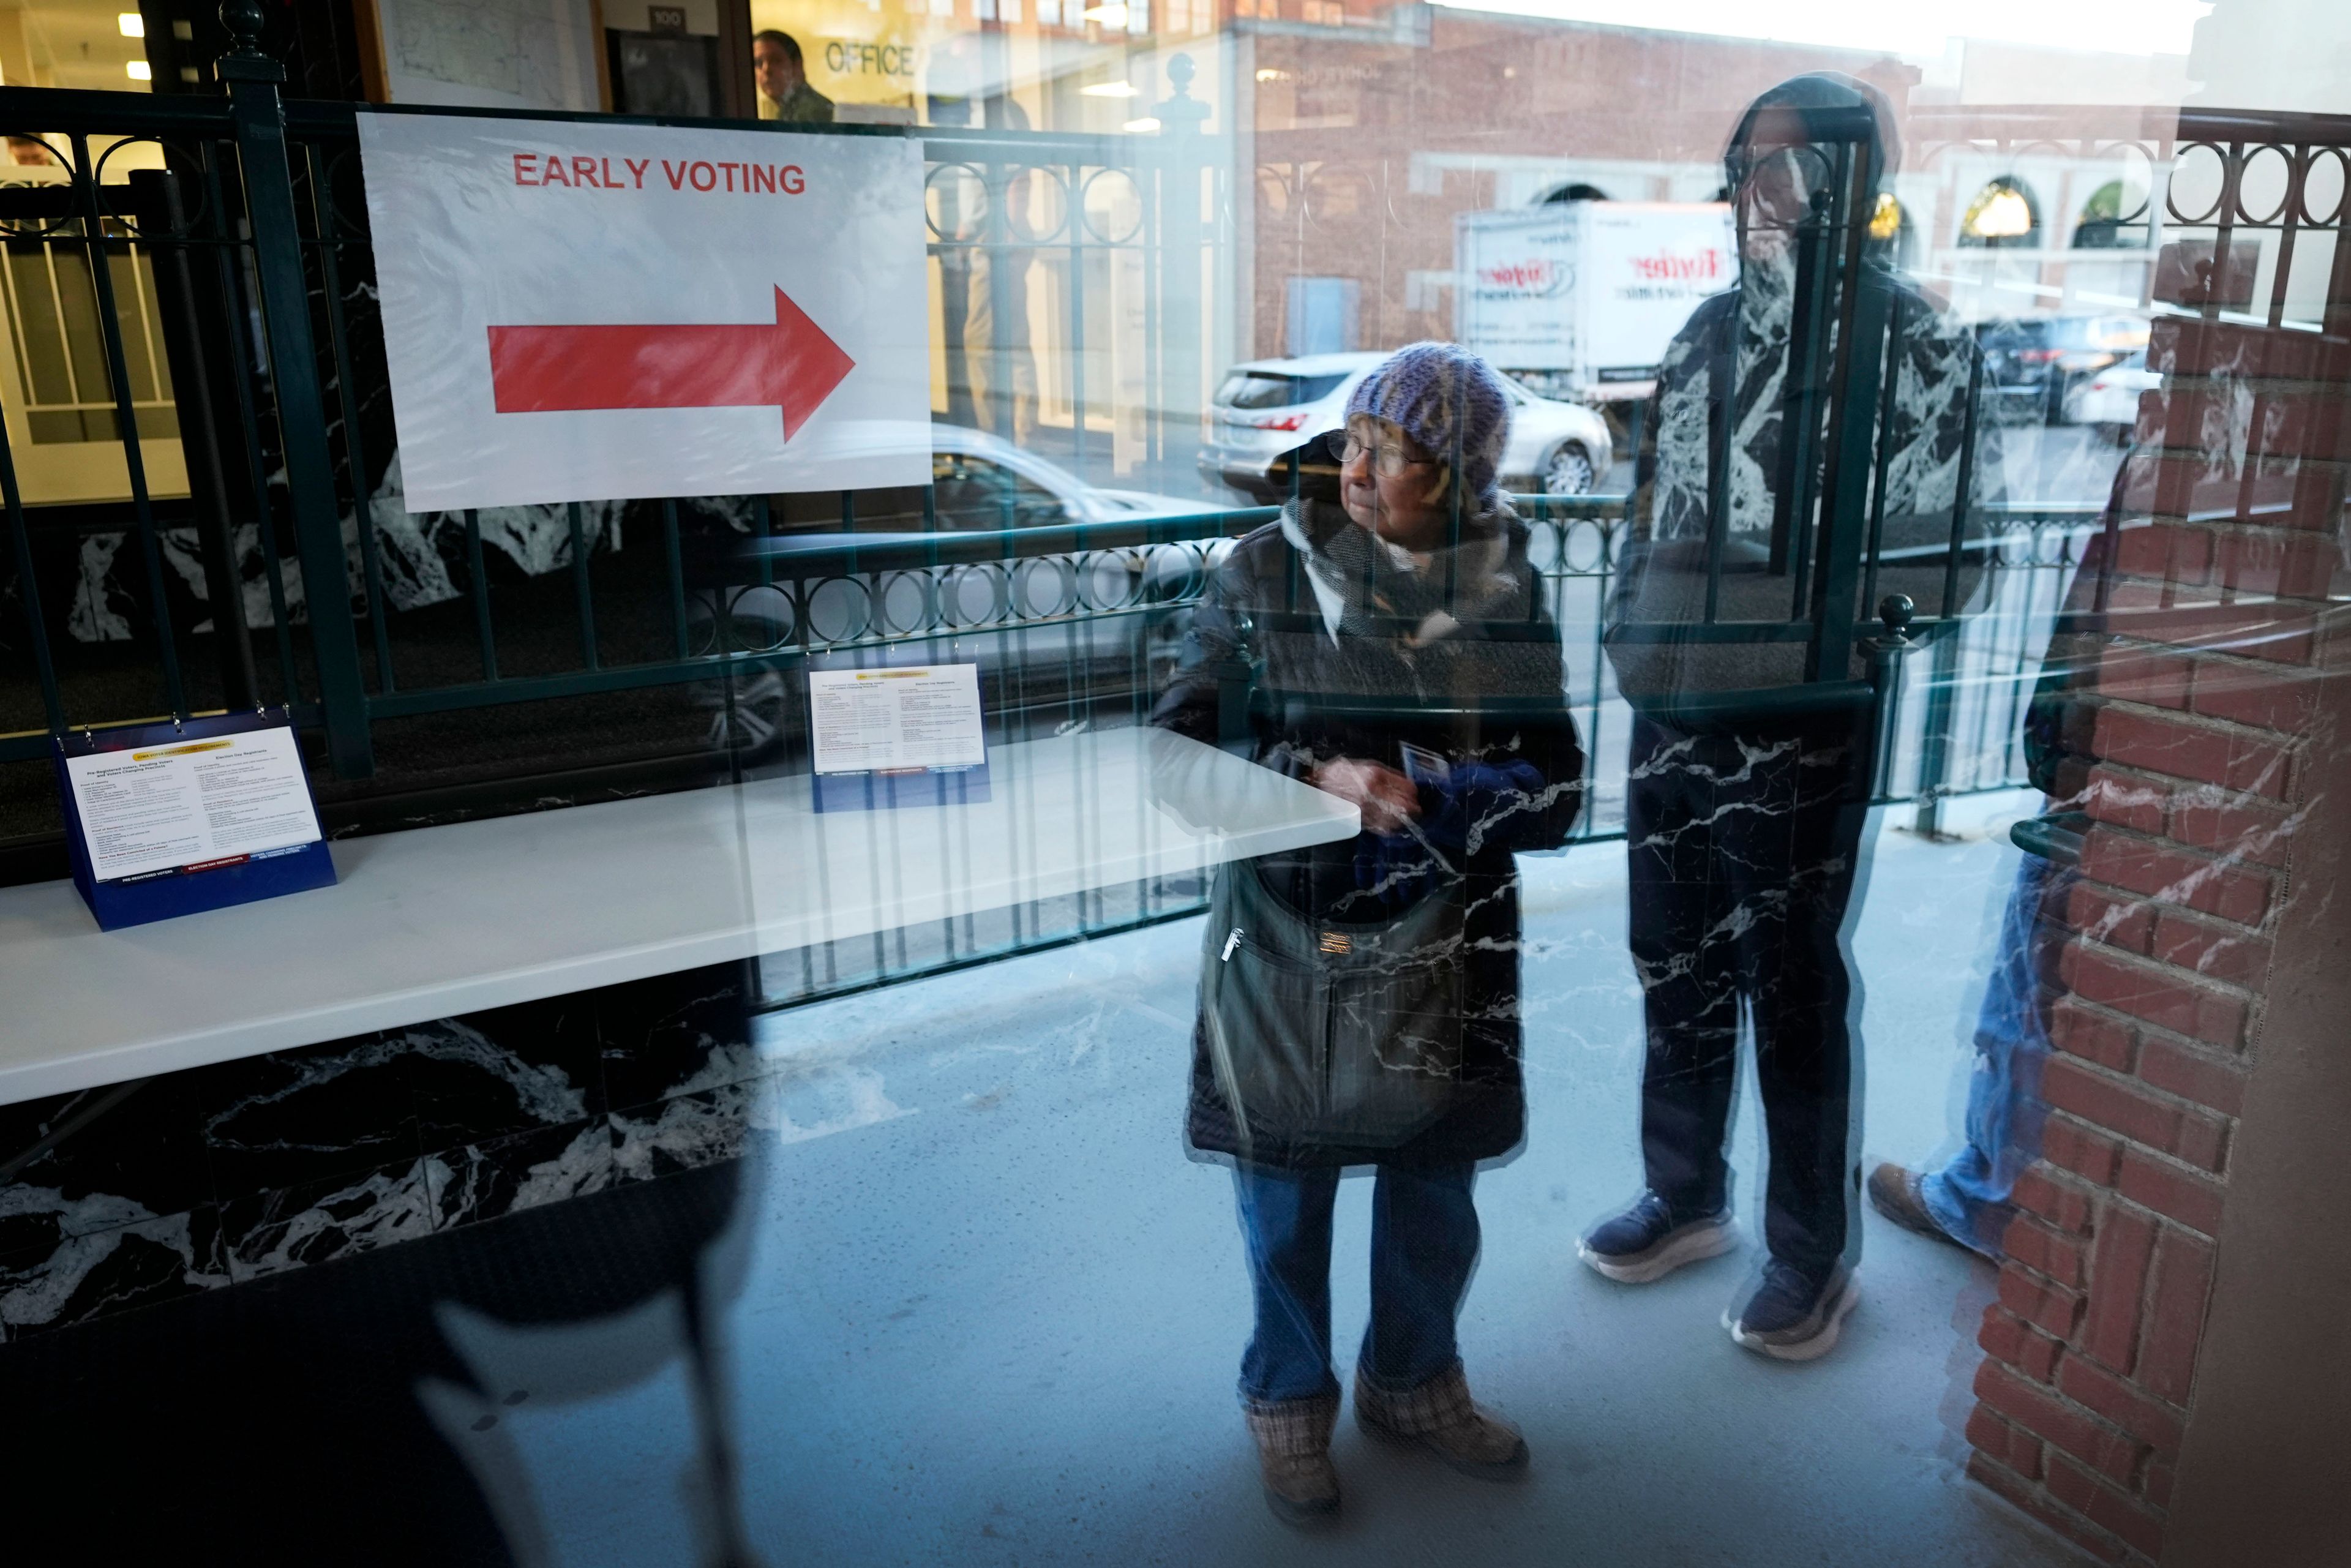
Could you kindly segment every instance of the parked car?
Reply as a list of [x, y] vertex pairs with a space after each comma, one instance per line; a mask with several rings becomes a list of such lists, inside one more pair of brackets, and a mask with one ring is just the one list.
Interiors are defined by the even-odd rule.
[[[1270, 475], [1276, 461], [1315, 435], [1342, 428], [1346, 400], [1361, 379], [1388, 356], [1375, 352], [1353, 352], [1247, 362], [1233, 368], [1212, 399], [1210, 436], [1198, 459], [1201, 475], [1259, 502], [1277, 501], [1285, 491]], [[1609, 428], [1600, 414], [1584, 406], [1536, 396], [1510, 382], [1511, 429], [1500, 472], [1505, 487], [1556, 495], [1588, 494], [1607, 473], [1614, 455]]]
[[2066, 423], [2103, 427], [2118, 444], [2127, 441], [2137, 422], [2141, 393], [2161, 387], [2162, 376], [2147, 368], [2146, 351], [2142, 349], [2102, 371], [2074, 389], [2067, 398], [2064, 413]]
[[[941, 530], [978, 531], [1064, 524], [1207, 515], [1225, 508], [1222, 504], [1130, 489], [1097, 486], [1049, 459], [984, 431], [948, 423], [871, 421], [823, 431], [825, 455], [857, 459], [928, 454], [934, 518]], [[857, 490], [849, 526], [857, 533], [921, 531], [925, 528], [925, 486], [906, 486]], [[841, 531], [843, 519], [838, 493], [771, 497], [770, 512], [778, 527], [789, 532]]]
[[[1067, 717], [1145, 700], [1166, 677], [1189, 615], [1179, 601], [1230, 542], [1110, 549], [1037, 570], [987, 562], [858, 573], [850, 583], [834, 550], [923, 540], [938, 534], [1205, 517], [1229, 509], [1219, 504], [1091, 485], [1067, 469], [985, 432], [955, 424], [868, 422], [825, 432], [829, 455], [929, 455], [935, 530], [925, 528], [925, 486], [854, 491], [852, 516], [844, 520], [839, 493], [768, 498], [776, 533], [763, 543], [733, 535], [735, 561], [709, 565], [717, 580], [695, 588], [687, 601], [688, 646], [695, 653], [785, 648], [798, 640], [803, 606], [816, 641], [850, 643], [936, 629], [924, 657], [978, 659], [990, 679], [998, 718], [1015, 723], [1004, 705]], [[732, 743], [760, 762], [790, 733], [790, 683], [775, 670], [749, 670], [726, 685], [702, 682], [688, 689], [709, 714], [712, 747]], [[852, 651], [815, 655], [818, 667], [888, 656]], [[766, 582], [757, 581], [747, 550], [766, 555]], [[1123, 607], [1139, 614], [1084, 613]]]
[[1984, 359], [1983, 405], [1985, 414], [2006, 423], [2056, 423], [2064, 420], [2067, 399], [2075, 386], [2147, 346], [2150, 331], [2145, 319], [2131, 315], [2064, 316], [2050, 315], [1990, 320], [1978, 324], [1976, 330]]

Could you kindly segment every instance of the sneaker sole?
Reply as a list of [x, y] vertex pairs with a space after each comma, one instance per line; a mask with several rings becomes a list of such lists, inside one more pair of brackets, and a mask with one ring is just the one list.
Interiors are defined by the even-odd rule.
[[1740, 1239], [1737, 1222], [1727, 1219], [1719, 1224], [1696, 1228], [1661, 1247], [1656, 1254], [1633, 1263], [1616, 1261], [1593, 1250], [1587, 1242], [1578, 1239], [1577, 1249], [1580, 1260], [1602, 1276], [1621, 1283], [1642, 1284], [1654, 1281], [1684, 1266], [1727, 1253], [1738, 1246]]
[[1723, 1326], [1740, 1347], [1772, 1359], [1805, 1363], [1826, 1355], [1839, 1341], [1843, 1321], [1856, 1308], [1858, 1298], [1858, 1277], [1852, 1277], [1822, 1327], [1808, 1339], [1789, 1343], [1775, 1343], [1745, 1333], [1727, 1308], [1722, 1318]]

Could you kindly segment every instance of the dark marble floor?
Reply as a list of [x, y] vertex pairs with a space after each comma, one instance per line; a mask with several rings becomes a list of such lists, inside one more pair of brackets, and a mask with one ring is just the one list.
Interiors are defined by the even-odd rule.
[[[523, 1385], [483, 1386], [442, 1324], [457, 1310], [512, 1323], [608, 1319], [650, 1302], [700, 1302], [700, 1267], [736, 1211], [741, 1166], [732, 1161], [268, 1279], [25, 1340], [0, 1353], [0, 1473], [27, 1563], [507, 1564], [541, 1561], [503, 1527], [495, 1506], [442, 1427], [453, 1399], [466, 1402], [463, 1427], [486, 1431], [540, 1391]], [[677, 1355], [679, 1338], [649, 1325], [644, 1358]], [[615, 1342], [597, 1369], [605, 1374], [638, 1360]]]

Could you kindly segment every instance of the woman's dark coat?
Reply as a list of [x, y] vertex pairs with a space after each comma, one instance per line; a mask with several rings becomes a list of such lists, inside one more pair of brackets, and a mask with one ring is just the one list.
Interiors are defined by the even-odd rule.
[[[1305, 500], [1236, 543], [1196, 607], [1177, 669], [1151, 722], [1302, 780], [1317, 764], [1346, 757], [1405, 770], [1405, 744], [1442, 756], [1452, 771], [1446, 784], [1420, 783], [1422, 838], [1373, 834], [1235, 863], [1220, 875], [1257, 869], [1282, 903], [1311, 919], [1363, 924], [1401, 912], [1427, 888], [1458, 879], [1467, 903], [1462, 1092], [1457, 1105], [1405, 1145], [1383, 1149], [1305, 1141], [1277, 1127], [1238, 1124], [1216, 1080], [1203, 1029], [1196, 1023], [1187, 1130], [1194, 1149], [1288, 1168], [1473, 1161], [1508, 1153], [1523, 1134], [1518, 883], [1512, 852], [1562, 845], [1582, 801], [1583, 755], [1564, 702], [1560, 634], [1527, 556], [1528, 530], [1504, 508], [1488, 516], [1484, 538], [1439, 555], [1424, 573], [1399, 572], [1332, 505]], [[1341, 607], [1326, 583], [1318, 594], [1301, 543], [1327, 563], [1326, 548], [1363, 564], [1362, 586]], [[1180, 795], [1183, 779], [1162, 778], [1162, 790]]]

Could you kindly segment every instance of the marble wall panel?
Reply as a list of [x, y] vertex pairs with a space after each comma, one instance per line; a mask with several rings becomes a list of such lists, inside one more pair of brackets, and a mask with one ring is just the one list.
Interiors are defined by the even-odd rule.
[[199, 1124], [216, 1196], [221, 1199], [313, 1186], [389, 1164], [413, 1162], [420, 1155], [411, 1069], [414, 1044], [405, 1031], [349, 1040], [205, 1067], [190, 1072]]
[[562, 1126], [603, 1113], [603, 1062], [594, 992], [434, 1021], [402, 1031], [407, 1049], [421, 1149], [429, 1151]]
[[436, 1228], [430, 1160], [413, 1158], [291, 1186], [228, 1198], [221, 1206], [221, 1223], [232, 1280], [241, 1281], [344, 1257], [428, 1235]]
[[616, 1181], [612, 1133], [608, 1117], [601, 1116], [500, 1138], [474, 1141], [439, 1154], [430, 1159], [436, 1228], [475, 1223], [602, 1189]]
[[[162, 1076], [113, 1099], [106, 1089], [1, 1108], [0, 1178], [0, 1341], [376, 1249], [602, 1189], [730, 1160], [740, 1155], [774, 1092], [749, 1042], [750, 966], [734, 963]], [[86, 1124], [44, 1150], [42, 1141], [79, 1116]]]
[[727, 1083], [713, 1089], [682, 1094], [610, 1115], [614, 1179], [624, 1182], [652, 1179], [739, 1157], [756, 1129], [774, 1126], [775, 1081], [773, 1077]]
[[231, 1274], [215, 1209], [208, 1205], [183, 1214], [140, 1218], [105, 1230], [58, 1239], [47, 1246], [0, 1256], [0, 1338], [12, 1338], [134, 1307], [166, 1301], [231, 1282]]
[[694, 969], [595, 993], [608, 1104], [614, 1109], [639, 1107], [682, 1094], [696, 1093], [758, 1076], [762, 1070], [748, 1037], [747, 1022], [754, 983], [751, 964], [738, 963]]

